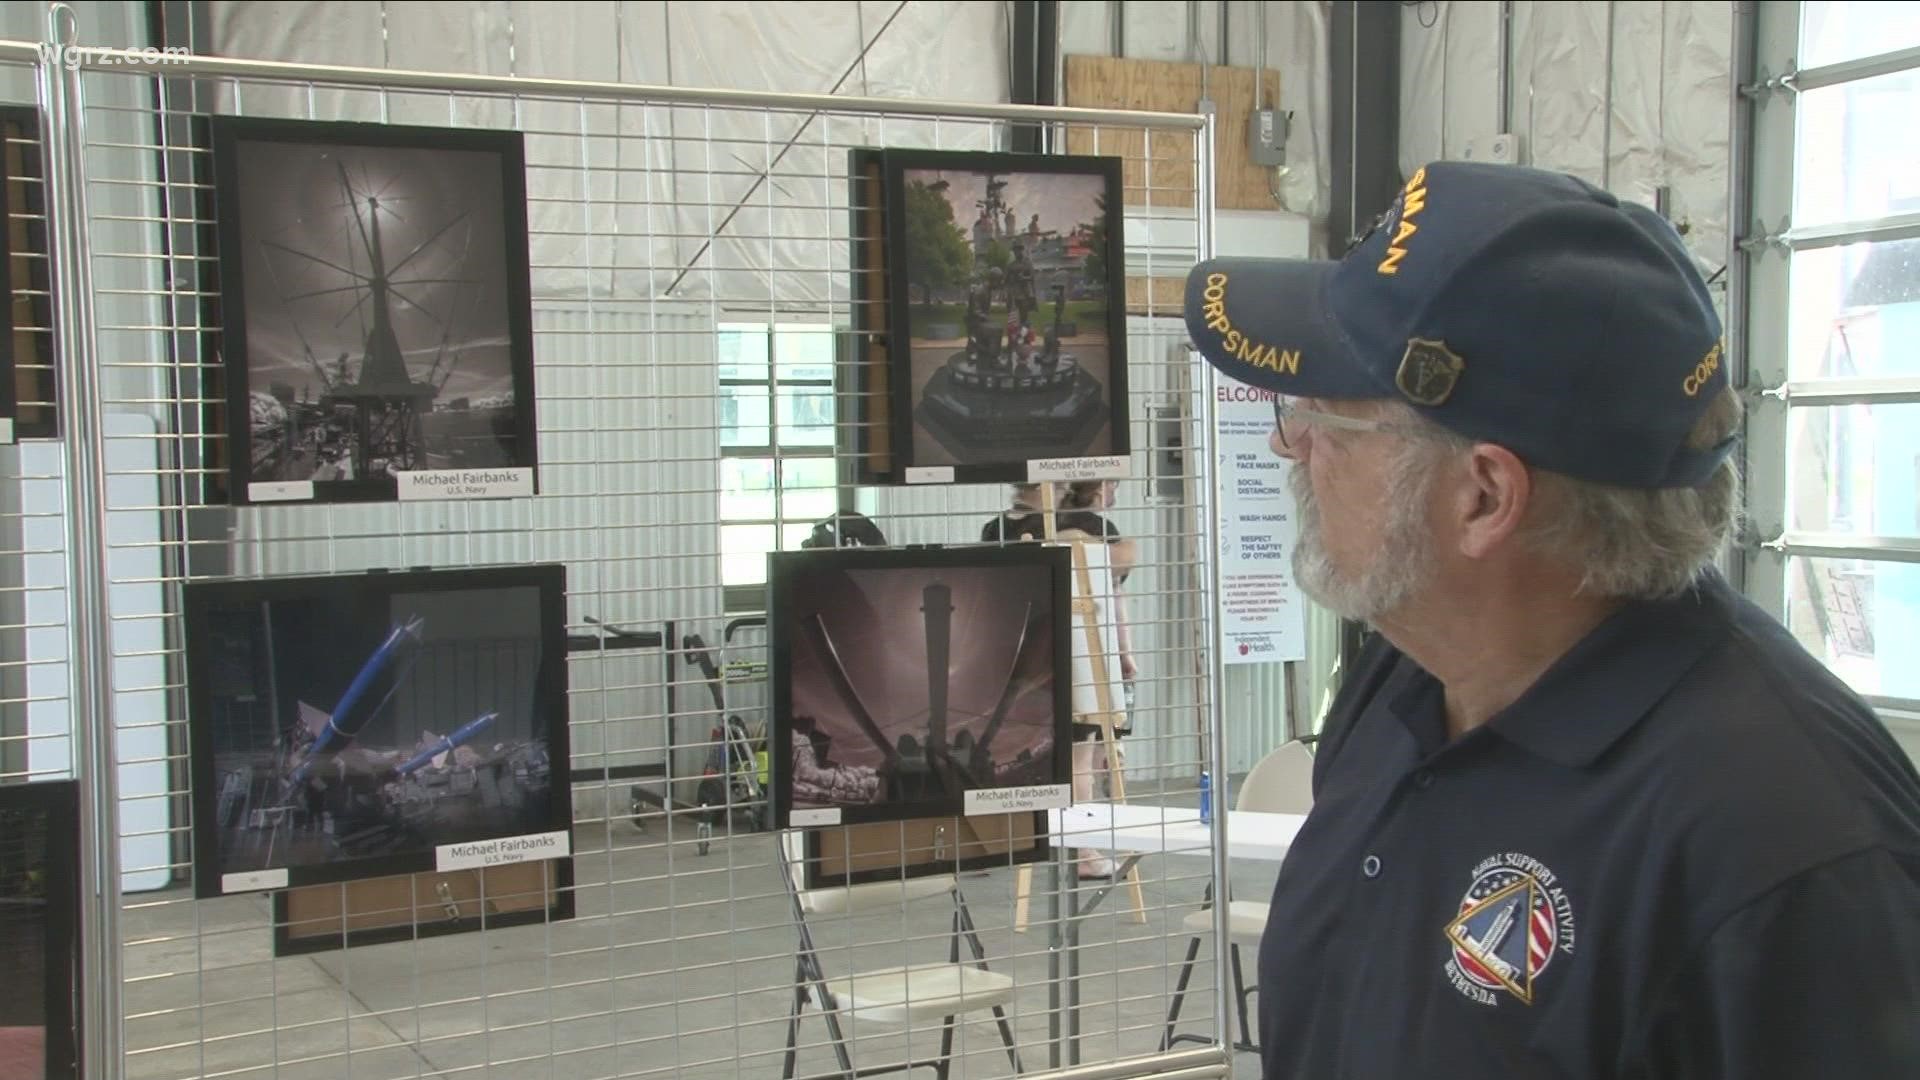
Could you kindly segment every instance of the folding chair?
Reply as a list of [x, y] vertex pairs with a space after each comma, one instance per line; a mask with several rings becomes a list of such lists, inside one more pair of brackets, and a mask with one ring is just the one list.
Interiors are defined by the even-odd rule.
[[[950, 874], [804, 890], [804, 835], [797, 830], [779, 832], [780, 861], [799, 940], [782, 1079], [792, 1080], [796, 1065], [799, 1028], [807, 1003], [817, 1003], [827, 1026], [843, 1079], [931, 1067], [940, 1080], [948, 1080], [956, 1021], [963, 1015], [991, 1011], [1016, 1075], [1022, 1072], [1016, 1041], [1003, 1007], [1016, 995], [1014, 978], [991, 970], [957, 877]], [[954, 903], [948, 960], [830, 977], [823, 970], [808, 922], [808, 916], [852, 914], [930, 898], [948, 892]], [[906, 1025], [939, 1017], [943, 1024], [939, 1058], [856, 1070], [841, 1019]], [[971, 963], [960, 962], [963, 939], [972, 957]]]
[[[1243, 782], [1234, 810], [1305, 815], [1312, 807], [1312, 754], [1303, 742], [1290, 740], [1256, 763]], [[1228, 903], [1231, 972], [1241, 1035], [1235, 1049], [1253, 1051], [1258, 1049], [1248, 1020], [1247, 999], [1258, 987], [1245, 985], [1240, 949], [1244, 943], [1258, 955], [1258, 947], [1268, 921], [1269, 902], [1233, 900], [1229, 894]], [[1202, 907], [1185, 918], [1182, 924], [1191, 936], [1169, 1010], [1161, 1050], [1166, 1050], [1179, 1041], [1211, 1042], [1198, 1035], [1175, 1035], [1176, 1022], [1203, 937], [1213, 931], [1213, 883], [1208, 884]]]

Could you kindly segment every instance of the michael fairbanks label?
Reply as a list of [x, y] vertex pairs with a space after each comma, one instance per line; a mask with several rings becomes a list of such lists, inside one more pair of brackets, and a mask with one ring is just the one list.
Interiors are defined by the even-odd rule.
[[1048, 482], [1068, 482], [1103, 479], [1123, 479], [1130, 476], [1130, 457], [1126, 455], [1112, 455], [1028, 460], [1028, 481], [1033, 483]]
[[841, 810], [837, 807], [810, 809], [793, 809], [789, 815], [791, 826], [798, 827], [833, 826], [841, 824]]
[[436, 846], [436, 871], [471, 869], [564, 857], [571, 854], [570, 834], [565, 830], [440, 846]]
[[251, 482], [248, 489], [250, 499], [255, 502], [290, 501], [312, 500], [314, 496], [314, 486], [312, 480], [302, 481], [270, 482]]
[[1038, 810], [1065, 809], [1072, 805], [1071, 784], [1056, 784], [970, 790], [965, 794], [965, 816], [1025, 812]]
[[396, 472], [399, 500], [406, 501], [520, 497], [534, 494], [533, 469], [529, 467], [490, 469], [463, 469]]
[[278, 868], [249, 872], [227, 873], [222, 876], [222, 892], [229, 893], [282, 889], [288, 887], [289, 877], [287, 868]]

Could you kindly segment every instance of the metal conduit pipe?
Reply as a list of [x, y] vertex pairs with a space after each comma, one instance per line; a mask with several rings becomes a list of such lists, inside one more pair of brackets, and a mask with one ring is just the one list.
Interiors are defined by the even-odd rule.
[[[70, 65], [43, 64], [38, 91], [51, 135], [45, 167], [56, 325], [64, 380], [57, 407], [65, 436], [63, 469], [68, 511], [64, 518], [70, 612], [67, 621], [68, 710], [79, 799], [82, 960], [77, 1019], [81, 1026], [82, 1067], [88, 1077], [116, 1078], [124, 1075], [120, 907], [119, 830], [107, 540], [105, 442], [99, 361], [88, 298], [92, 296], [81, 71]], [[62, 54], [77, 43], [77, 16], [68, 4], [48, 8], [45, 40]]]

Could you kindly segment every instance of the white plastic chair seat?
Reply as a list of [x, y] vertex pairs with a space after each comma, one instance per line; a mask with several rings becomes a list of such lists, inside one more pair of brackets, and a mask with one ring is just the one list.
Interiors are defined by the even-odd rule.
[[942, 963], [856, 973], [847, 977], [826, 979], [825, 984], [843, 1013], [863, 1022], [908, 1023], [1008, 1005], [1015, 995], [1015, 983], [1011, 976], [963, 964]]
[[[1232, 901], [1228, 907], [1228, 922], [1230, 938], [1244, 942], [1258, 942], [1265, 930], [1269, 915], [1270, 904], [1266, 902], [1250, 901]], [[1189, 914], [1183, 921], [1184, 928], [1191, 934], [1200, 935], [1210, 933], [1213, 928], [1214, 912], [1210, 909], [1202, 909]]]
[[894, 881], [869, 882], [800, 892], [802, 909], [809, 914], [833, 915], [887, 907], [937, 896], [950, 891], [955, 887], [956, 879], [953, 875], [937, 875]]

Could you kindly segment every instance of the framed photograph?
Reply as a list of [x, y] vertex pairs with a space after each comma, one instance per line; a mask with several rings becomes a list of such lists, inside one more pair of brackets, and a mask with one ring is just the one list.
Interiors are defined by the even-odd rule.
[[1029, 461], [1130, 453], [1125, 316], [1125, 258], [1121, 221], [1120, 158], [889, 149], [855, 154], [853, 164], [871, 175], [876, 154], [884, 204], [888, 475], [906, 483], [909, 469], [934, 469], [958, 483], [1026, 481]]
[[79, 923], [80, 908], [78, 790], [72, 780], [0, 785], [0, 980], [10, 991], [0, 995], [0, 1076], [12, 1080], [78, 1080], [82, 1076], [79, 1031], [80, 972]]
[[412, 873], [444, 872], [571, 856], [564, 566], [542, 565], [187, 583], [183, 595], [197, 895], [201, 898]]
[[4, 191], [5, 229], [3, 235], [4, 258], [0, 258], [0, 285], [10, 302], [6, 305], [4, 334], [0, 334], [0, 420], [0, 442], [58, 438], [51, 271], [40, 114], [33, 106], [0, 106], [0, 191]]
[[1070, 783], [1071, 665], [1068, 549], [1060, 546], [1010, 545], [949, 548], [824, 548], [770, 553], [768, 593], [771, 773], [775, 829], [965, 816], [971, 791]]
[[220, 272], [221, 362], [226, 371], [229, 498], [238, 503], [289, 501], [384, 501], [453, 488], [480, 496], [535, 494], [537, 462], [524, 142], [520, 132], [215, 116], [210, 120]]

